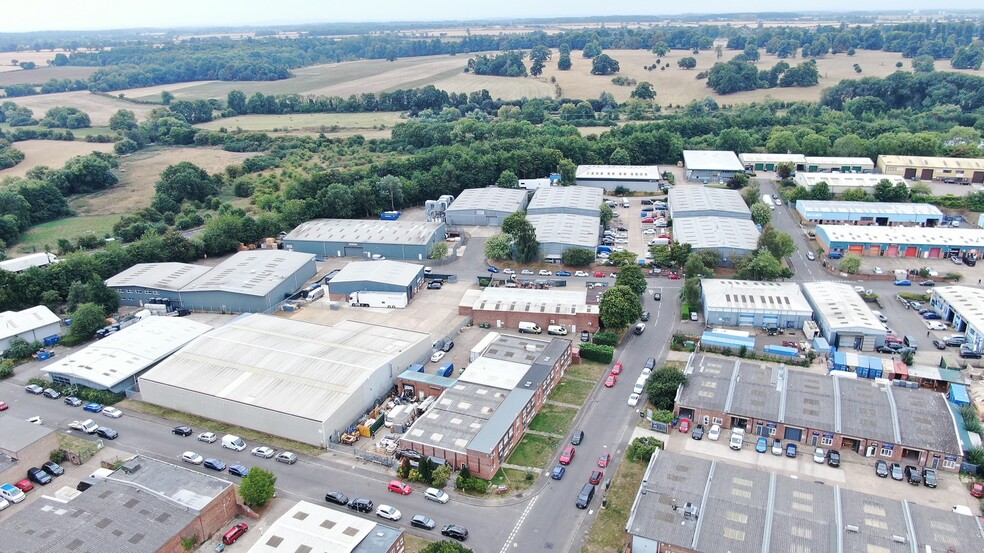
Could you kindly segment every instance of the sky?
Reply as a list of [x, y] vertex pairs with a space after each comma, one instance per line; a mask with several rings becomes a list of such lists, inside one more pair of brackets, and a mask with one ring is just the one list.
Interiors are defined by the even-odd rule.
[[612, 3], [593, 0], [541, 0], [537, 3], [526, 0], [497, 0], [490, 2], [455, 0], [368, 0], [364, 2], [348, 2], [333, 0], [1, 0], [0, 33], [46, 30], [85, 30], [122, 28], [227, 26], [366, 21], [457, 20], [522, 17], [527, 18], [543, 17], [605, 15], [655, 15], [659, 14], [751, 12], [811, 10], [842, 11], [913, 10], [930, 7], [934, 9], [981, 9], [984, 5], [978, 0], [829, 0], [820, 3], [803, 0], [705, 0], [697, 2], [671, 2], [664, 0], [618, 0]]

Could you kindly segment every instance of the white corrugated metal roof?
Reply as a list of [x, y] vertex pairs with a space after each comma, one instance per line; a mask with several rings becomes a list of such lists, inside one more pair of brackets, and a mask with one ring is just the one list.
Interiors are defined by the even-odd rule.
[[812, 303], [831, 329], [835, 331], [856, 331], [868, 334], [883, 335], [887, 333], [884, 325], [877, 319], [861, 296], [849, 284], [827, 281], [817, 281], [802, 283], [804, 293], [812, 299]]
[[446, 213], [459, 211], [486, 210], [508, 212], [513, 212], [521, 210], [525, 201], [528, 192], [524, 189], [510, 189], [494, 187], [476, 188], [463, 190], [447, 209]]
[[646, 181], [659, 180], [661, 177], [658, 166], [613, 165], [579, 165], [576, 170], [576, 179], [600, 179], [631, 180]]
[[796, 205], [797, 210], [808, 215], [816, 215], [830, 213], [861, 214], [876, 216], [885, 214], [938, 216], [942, 218], [943, 214], [937, 207], [930, 204], [920, 203], [891, 203], [869, 202], [831, 201], [803, 200], [797, 200]]
[[464, 297], [461, 303], [477, 310], [491, 310], [507, 312], [552, 313], [572, 315], [578, 313], [598, 313], [598, 305], [589, 305], [586, 300], [587, 290], [571, 291], [526, 289], [520, 288], [489, 287], [473, 295], [465, 295], [470, 300], [466, 305]]
[[305, 265], [312, 262], [315, 256], [311, 254], [281, 250], [253, 250], [239, 252], [182, 288], [181, 292], [212, 291], [224, 291], [263, 297]]
[[600, 213], [600, 207], [604, 198], [604, 191], [600, 188], [581, 186], [557, 186], [553, 187], [538, 188], [528, 206], [527, 211], [531, 213], [539, 209], [564, 208], [570, 208], [595, 211]]
[[744, 166], [733, 151], [688, 150], [684, 150], [683, 154], [685, 166], [687, 170], [741, 171], [744, 171]]
[[807, 165], [829, 165], [842, 167], [847, 166], [857, 166], [873, 168], [874, 164], [871, 159], [864, 157], [838, 157], [816, 156], [807, 156], [805, 159]]
[[742, 153], [738, 156], [743, 164], [766, 163], [785, 163], [802, 164], [806, 162], [806, 157], [800, 154], [783, 154], [761, 153]]
[[894, 175], [875, 174], [869, 173], [816, 173], [798, 172], [793, 179], [796, 184], [810, 188], [820, 182], [826, 182], [832, 189], [853, 188], [871, 189], [882, 180], [887, 180], [894, 184], [899, 182], [908, 185], [904, 178]]
[[741, 219], [729, 217], [685, 217], [673, 220], [673, 240], [678, 243], [689, 243], [694, 249], [726, 248], [739, 250], [752, 251], [756, 250], [759, 234], [757, 227], [750, 219]]
[[143, 263], [135, 265], [105, 280], [108, 287], [120, 287], [133, 286], [166, 290], [179, 291], [199, 277], [209, 272], [213, 267], [202, 265], [170, 262], [166, 263]]
[[45, 252], [40, 252], [2, 261], [0, 261], [0, 270], [4, 270], [14, 272], [20, 272], [32, 267], [37, 267], [44, 266], [58, 261], [56, 254]]
[[537, 240], [542, 243], [557, 243], [594, 250], [597, 245], [600, 231], [600, 217], [568, 214], [542, 214], [538, 215], [528, 215], [527, 219], [535, 228]]
[[373, 532], [378, 523], [339, 510], [301, 500], [263, 530], [264, 539], [258, 539], [246, 553], [295, 553], [308, 551], [321, 552], [349, 553]]
[[423, 266], [414, 264], [387, 260], [379, 260], [375, 261], [350, 262], [329, 282], [329, 289], [333, 284], [360, 281], [370, 281], [400, 286], [409, 286], [423, 273]]
[[786, 282], [770, 282], [720, 279], [702, 279], [701, 283], [705, 307], [710, 310], [733, 310], [754, 311], [768, 313], [776, 312], [781, 313], [812, 314], [812, 309], [796, 283]]
[[440, 222], [340, 219], [317, 219], [300, 224], [284, 238], [284, 242], [299, 241], [384, 244], [425, 245], [429, 243], [434, 234], [442, 229], [445, 224]]
[[860, 243], [869, 244], [907, 244], [930, 245], [946, 245], [954, 247], [984, 247], [984, 229], [943, 228], [939, 227], [879, 226], [833, 225], [817, 225], [816, 232], [828, 238], [828, 242]]
[[26, 332], [38, 329], [50, 325], [60, 323], [60, 318], [56, 315], [46, 306], [37, 306], [17, 312], [11, 311], [0, 313], [0, 339], [5, 339]]

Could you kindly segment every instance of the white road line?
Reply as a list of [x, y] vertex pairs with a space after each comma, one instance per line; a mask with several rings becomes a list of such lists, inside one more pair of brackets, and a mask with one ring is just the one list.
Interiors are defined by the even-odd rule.
[[508, 536], [507, 539], [500, 550], [500, 553], [506, 553], [511, 545], [515, 546], [517, 545], [512, 543], [522, 525], [539, 497], [539, 495], [533, 497], [519, 518], [514, 527]]

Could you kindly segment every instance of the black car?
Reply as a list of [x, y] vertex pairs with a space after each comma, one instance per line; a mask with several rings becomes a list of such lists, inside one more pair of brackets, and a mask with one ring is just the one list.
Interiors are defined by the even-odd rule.
[[615, 229], [619, 232], [628, 232], [628, 229], [625, 227], [620, 226]]
[[58, 464], [52, 461], [48, 461], [41, 466], [42, 470], [54, 477], [60, 476], [64, 474], [64, 468]]
[[651, 315], [649, 311], [643, 311], [643, 312], [641, 316], [641, 321], [649, 321]]
[[461, 541], [465, 541], [468, 536], [468, 530], [460, 525], [450, 524], [443, 527], [441, 533], [445, 536]]
[[692, 439], [697, 440], [702, 440], [704, 433], [704, 429], [703, 424], [697, 424], [692, 433]]
[[69, 396], [64, 398], [64, 404], [74, 407], [79, 407], [84, 403], [78, 398], [73, 396]]
[[917, 486], [922, 483], [922, 479], [920, 471], [917, 467], [909, 465], [904, 468], [904, 473], [906, 481], [911, 484]]
[[656, 301], [661, 301], [661, 292], [655, 292], [653, 298]]
[[42, 395], [47, 398], [52, 399], [57, 399], [61, 397], [61, 393], [56, 390], [52, 388], [47, 388], [43, 391]]
[[646, 360], [645, 367], [646, 369], [650, 369], [651, 370], [655, 368], [655, 362], [656, 362], [654, 358], [649, 358]]
[[41, 469], [36, 467], [32, 467], [27, 470], [27, 475], [29, 480], [33, 482], [41, 485], [45, 485], [52, 482], [52, 477], [47, 473]]
[[931, 287], [935, 286], [935, 282], [931, 280], [926, 280], [919, 282], [920, 287], [921, 286], [927, 287]]
[[582, 331], [580, 339], [581, 339], [581, 342], [586, 342], [584, 343], [590, 342], [591, 336], [589, 332], [587, 331]]
[[932, 343], [938, 350], [942, 350], [946, 349], [947, 345], [944, 341], [938, 339], [934, 339]]
[[354, 498], [347, 505], [349, 509], [355, 510], [359, 512], [366, 513], [370, 513], [373, 509], [373, 504], [372, 500], [363, 498]]
[[972, 349], [966, 348], [961, 347], [959, 355], [963, 358], [981, 359], [981, 353]]
[[876, 348], [876, 352], [880, 353], [889, 354], [894, 354], [898, 351], [894, 348], [893, 348], [886, 346], [880, 346]]
[[349, 498], [343, 493], [336, 491], [328, 491], [325, 496], [325, 501], [330, 503], [334, 503], [340, 505], [347, 505], [349, 502]]
[[584, 434], [583, 430], [576, 430], [572, 436], [571, 444], [576, 446], [581, 444], [584, 438]]
[[441, 289], [443, 285], [443, 282], [439, 280], [436, 280], [429, 282], [427, 286], [428, 289]]
[[841, 457], [839, 451], [835, 450], [828, 450], [826, 457], [827, 457], [827, 464], [832, 467], [839, 467], [841, 462]]
[[172, 433], [177, 435], [184, 436], [189, 436], [193, 433], [193, 429], [189, 426], [178, 426], [172, 429]]
[[430, 530], [436, 526], [436, 522], [432, 519], [424, 515], [418, 514], [412, 517], [411, 521], [411, 525], [414, 527]]
[[118, 432], [110, 427], [100, 427], [96, 430], [96, 434], [101, 437], [106, 439], [113, 440], [118, 437]]
[[454, 342], [450, 340], [445, 340], [442, 345], [440, 349], [445, 352], [449, 352], [453, 349], [454, 345]]
[[901, 465], [898, 463], [892, 463], [890, 466], [890, 470], [891, 476], [893, 480], [902, 481], [904, 478], [904, 472]]
[[876, 476], [883, 478], [887, 478], [889, 475], [889, 467], [887, 462], [883, 460], [877, 460], [875, 466]]
[[924, 468], [922, 472], [923, 484], [927, 487], [936, 488], [938, 484], [938, 479], [935, 470], [927, 468]]

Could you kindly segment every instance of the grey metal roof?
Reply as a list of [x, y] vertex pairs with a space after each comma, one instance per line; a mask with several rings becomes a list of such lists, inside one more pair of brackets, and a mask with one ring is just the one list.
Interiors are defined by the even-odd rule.
[[125, 553], [159, 551], [195, 519], [195, 514], [152, 493], [141, 493], [124, 483], [102, 479], [84, 493], [79, 493], [65, 503], [43, 495], [23, 504], [3, 521], [3, 550], [10, 553], [78, 553], [82, 552]]
[[8, 311], [0, 313], [0, 340], [8, 338], [53, 324], [60, 324], [60, 318], [51, 311], [48, 307], [41, 305], [15, 312], [13, 311]]
[[312, 263], [315, 256], [311, 254], [281, 250], [254, 250], [238, 252], [209, 271], [181, 289], [182, 292], [209, 291], [223, 291], [256, 296], [265, 296], [293, 274], [307, 264]]
[[522, 209], [526, 201], [527, 193], [526, 189], [510, 189], [494, 187], [476, 188], [466, 189], [461, 192], [446, 210], [446, 213], [477, 210], [498, 211], [512, 213]]
[[435, 234], [444, 227], [444, 223], [437, 222], [341, 219], [317, 219], [300, 224], [284, 238], [285, 243], [297, 241], [351, 243], [415, 245], [427, 245]]
[[733, 151], [729, 151], [683, 150], [684, 163], [687, 170], [741, 171], [745, 168]]
[[956, 247], [984, 247], [984, 229], [895, 226], [817, 225], [816, 230], [826, 236], [829, 242], [845, 243], [882, 244], [946, 245]]
[[829, 552], [835, 550], [837, 528], [834, 490], [832, 486], [822, 485], [809, 480], [788, 478], [776, 475], [773, 479], [774, 484], [770, 531], [769, 551], [782, 552]]
[[706, 489], [703, 507], [700, 512], [701, 524], [695, 549], [708, 552], [761, 553], [764, 540], [766, 513], [770, 491], [770, 474], [762, 471], [754, 471], [726, 463], [714, 463], [712, 476], [713, 484]]
[[836, 332], [862, 332], [869, 335], [883, 335], [887, 334], [885, 327], [876, 317], [868, 305], [859, 294], [855, 292], [852, 286], [841, 282], [823, 281], [802, 283], [803, 290], [809, 302], [813, 306], [817, 316], [822, 318], [831, 329]]
[[192, 470], [182, 466], [169, 463], [137, 454], [131, 462], [141, 465], [138, 470], [129, 474], [121, 470], [115, 471], [107, 480], [125, 483], [133, 489], [151, 492], [154, 496], [164, 498], [197, 514], [203, 510], [216, 498], [233, 485], [225, 480]]
[[[850, 526], [858, 531], [841, 531], [844, 551], [852, 552], [869, 551], [878, 551], [888, 553], [912, 553], [912, 547], [908, 542], [911, 537], [906, 526], [906, 520], [903, 504], [896, 500], [865, 494], [849, 489], [841, 489], [841, 514], [844, 527]], [[895, 541], [893, 535], [908, 538], [901, 541]], [[954, 516], [966, 516], [953, 513]]]
[[374, 372], [390, 364], [403, 352], [421, 342], [430, 343], [429, 334], [350, 321], [327, 326], [260, 314], [252, 314], [237, 319], [198, 338], [140, 377], [142, 381], [149, 380], [180, 389], [194, 390], [223, 400], [246, 402], [256, 407], [321, 422], [326, 421], [350, 395], [361, 393], [361, 387]]
[[532, 365], [549, 344], [550, 340], [531, 338], [525, 336], [502, 334], [487, 348], [482, 357], [528, 365]]
[[735, 359], [702, 355], [697, 355], [692, 366], [693, 372], [689, 374], [687, 383], [683, 388], [678, 404], [686, 406], [697, 406], [719, 412], [725, 412], [728, 404], [731, 384], [739, 365]]
[[984, 541], [977, 517], [961, 515], [949, 511], [933, 508], [913, 502], [905, 503], [911, 514], [911, 520], [915, 536], [914, 542], [919, 544], [921, 550], [930, 550], [934, 552], [943, 552], [952, 551], [957, 552], [984, 551]]
[[535, 388], [529, 389], [513, 389], [501, 404], [495, 410], [493, 414], [486, 423], [473, 438], [468, 446], [470, 450], [486, 453], [491, 453], [501, 441], [527, 406], [532, 403], [535, 393]]
[[984, 331], [984, 290], [973, 287], [956, 285], [958, 286], [941, 286], [932, 288], [933, 305], [939, 305], [941, 301], [945, 303], [971, 326], [979, 331]]
[[831, 377], [800, 371], [787, 370], [787, 380], [785, 410], [783, 422], [787, 425], [808, 428], [834, 428], [834, 418], [829, 399], [833, 394], [833, 387]]
[[[688, 502], [700, 509], [703, 504], [703, 496], [708, 486], [713, 462], [708, 460], [657, 450], [652, 459], [644, 477], [643, 484], [632, 508], [626, 530], [631, 534], [691, 549], [697, 534], [697, 521], [684, 519], [684, 507]], [[702, 521], [702, 526], [708, 525]]]
[[456, 384], [445, 390], [429, 410], [416, 420], [404, 435], [402, 439], [417, 443], [439, 447], [446, 450], [466, 453], [470, 443], [482, 430], [512, 390], [492, 387], [459, 380]]
[[776, 313], [812, 315], [813, 309], [806, 300], [798, 284], [790, 282], [774, 282], [714, 279], [701, 279], [703, 303], [708, 310], [740, 311], [744, 313]]
[[542, 214], [538, 215], [528, 215], [527, 219], [535, 228], [537, 240], [542, 243], [559, 243], [576, 247], [581, 247], [594, 250], [597, 245], [600, 231], [600, 217], [569, 214]]
[[135, 265], [111, 277], [104, 282], [110, 287], [123, 287], [132, 286], [174, 291], [180, 290], [211, 270], [210, 266], [181, 263], [143, 263]]
[[749, 219], [740, 219], [729, 217], [685, 217], [673, 220], [673, 240], [678, 243], [690, 243], [694, 249], [714, 249], [718, 248], [739, 250], [750, 252], [757, 250], [759, 232], [754, 223]]
[[888, 386], [897, 405], [901, 406], [897, 411], [901, 444], [911, 447], [960, 455], [962, 449], [956, 434], [956, 424], [948, 407], [946, 397], [940, 393], [921, 393], [926, 391], [895, 386]]
[[733, 213], [741, 216], [746, 219], [751, 219], [751, 214], [740, 193], [734, 190], [722, 189], [699, 186], [677, 186], [670, 189], [667, 204], [675, 225], [680, 218], [690, 216], [703, 216], [707, 211]]
[[329, 288], [336, 283], [344, 283], [368, 281], [407, 287], [414, 283], [423, 273], [423, 266], [414, 264], [387, 260], [378, 260], [376, 261], [361, 261], [351, 262], [344, 266], [338, 274], [332, 278], [329, 284]]
[[751, 362], [742, 362], [740, 368], [740, 377], [735, 383], [733, 396], [730, 411], [769, 421], [777, 421], [781, 414], [781, 405], [782, 395], [780, 387], [785, 387], [784, 373], [780, 379], [781, 372], [777, 365]]
[[600, 214], [600, 209], [604, 196], [604, 191], [599, 188], [580, 186], [551, 186], [537, 189], [526, 210], [532, 214], [538, 210], [562, 208], [573, 208], [583, 210], [594, 210]]
[[15, 454], [55, 431], [48, 427], [27, 422], [22, 416], [0, 415], [0, 448]]
[[199, 336], [211, 330], [211, 326], [182, 317], [151, 316], [52, 363], [43, 366], [42, 371], [72, 376], [111, 388], [126, 379], [153, 365]]
[[834, 201], [796, 200], [796, 210], [811, 218], [833, 214], [856, 215], [862, 215], [876, 217], [880, 215], [918, 215], [933, 216], [942, 218], [943, 214], [937, 207], [930, 204], [922, 203], [859, 202], [849, 201]]
[[886, 443], [899, 443], [891, 402], [885, 390], [875, 384], [874, 380], [836, 378], [836, 393], [840, 427], [841, 433], [850, 436], [876, 440]]
[[530, 383], [529, 388], [534, 390], [545, 382], [556, 365], [558, 359], [570, 354], [572, 344], [572, 340], [561, 338], [553, 338], [527, 372], [520, 383], [525, 387], [526, 383]]

